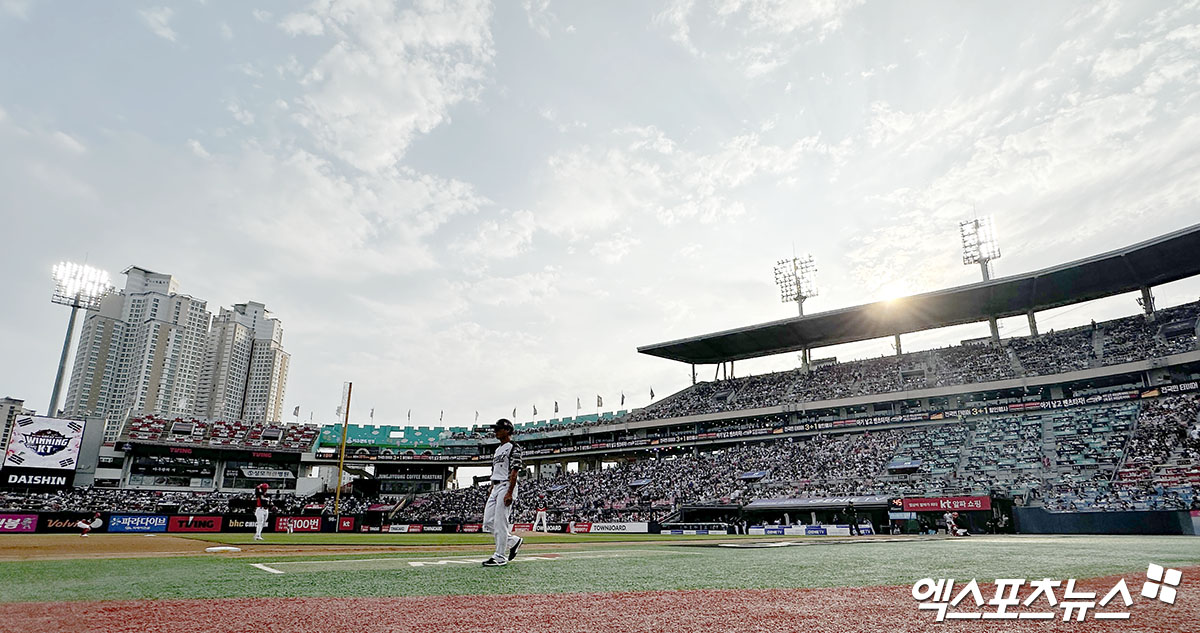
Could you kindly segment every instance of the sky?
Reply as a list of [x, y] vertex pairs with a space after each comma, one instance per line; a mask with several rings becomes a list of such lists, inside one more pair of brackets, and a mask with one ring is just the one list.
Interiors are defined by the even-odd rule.
[[[957, 222], [980, 215], [994, 218], [1003, 256], [993, 264], [997, 276], [1017, 274], [1110, 250], [1200, 222], [1200, 2], [865, 3], [857, 0], [451, 1], [318, 0], [314, 2], [61, 3], [45, 0], [0, 0], [0, 166], [0, 279], [7, 290], [0, 316], [0, 392], [45, 411], [69, 311], [50, 302], [52, 264], [83, 260], [115, 276], [132, 264], [178, 277], [181, 292], [206, 300], [210, 310], [255, 299], [282, 320], [291, 363], [285, 410], [332, 423], [345, 380], [354, 382], [351, 422], [419, 425], [467, 425], [517, 413], [517, 421], [576, 413], [595, 413], [598, 394], [608, 409], [640, 407], [690, 384], [690, 366], [637, 354], [637, 346], [788, 317], [796, 306], [780, 302], [771, 269], [794, 253], [814, 256], [819, 294], [804, 306], [811, 313], [978, 281], [979, 269], [962, 265]], [[1132, 294], [1039, 314], [1042, 330], [1136, 313]], [[984, 323], [904, 336], [906, 352], [986, 335]], [[863, 358], [892, 352], [890, 338], [815, 351], [814, 357]], [[1160, 306], [1196, 300], [1200, 282], [1187, 280], [1156, 289]], [[739, 375], [796, 367], [790, 354], [736, 364]], [[1023, 317], [1000, 322], [1003, 337], [1028, 333]]]

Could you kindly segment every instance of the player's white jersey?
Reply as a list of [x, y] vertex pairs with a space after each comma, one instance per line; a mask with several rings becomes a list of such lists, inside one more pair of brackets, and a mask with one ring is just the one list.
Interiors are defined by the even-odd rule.
[[511, 441], [498, 446], [493, 456], [492, 467], [491, 480], [496, 481], [507, 481], [510, 473], [512, 469], [519, 469], [523, 467], [522, 455], [523, 451], [516, 443]]

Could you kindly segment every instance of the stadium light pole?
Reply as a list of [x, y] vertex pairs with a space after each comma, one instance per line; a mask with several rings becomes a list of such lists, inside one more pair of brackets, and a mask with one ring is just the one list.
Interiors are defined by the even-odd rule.
[[[991, 217], [984, 217], [961, 221], [959, 225], [962, 243], [963, 261], [964, 265], [970, 265], [979, 264], [984, 282], [991, 280], [991, 262], [1002, 257], [994, 228], [994, 223]], [[993, 342], [999, 342], [998, 326], [996, 318], [991, 316], [988, 318]]]
[[[778, 260], [774, 270], [775, 282], [780, 291], [781, 301], [785, 303], [796, 302], [799, 315], [803, 316], [803, 304], [806, 299], [817, 296], [816, 277], [817, 268], [811, 254]], [[802, 353], [802, 366], [807, 372], [810, 360], [809, 351], [806, 347]]]
[[90, 310], [99, 310], [102, 299], [116, 291], [107, 272], [90, 266], [69, 262], [61, 262], [52, 267], [52, 277], [55, 282], [55, 288], [51, 299], [52, 303], [70, 306], [71, 312], [66, 332], [51, 396], [47, 415], [52, 417], [56, 415], [77, 316], [79, 309]]

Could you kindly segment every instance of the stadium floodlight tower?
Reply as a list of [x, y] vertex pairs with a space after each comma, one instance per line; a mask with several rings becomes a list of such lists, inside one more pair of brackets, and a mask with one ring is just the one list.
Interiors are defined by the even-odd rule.
[[[960, 233], [962, 241], [963, 259], [964, 265], [979, 264], [984, 282], [991, 280], [991, 262], [1002, 257], [994, 228], [994, 223], [991, 217], [968, 219], [960, 222]], [[989, 324], [993, 342], [999, 342], [998, 324], [995, 317], [989, 317]]]
[[60, 360], [51, 396], [47, 415], [52, 416], [57, 414], [58, 404], [73, 336], [78, 310], [99, 310], [102, 299], [116, 291], [107, 272], [90, 266], [69, 262], [60, 262], [53, 267], [52, 276], [55, 282], [55, 289], [51, 299], [53, 303], [70, 306], [72, 309], [61, 353]]
[[[785, 303], [796, 302], [799, 315], [803, 316], [803, 304], [806, 299], [817, 296], [816, 277], [817, 268], [812, 256], [808, 254], [779, 260], [774, 268], [775, 282], [780, 289], [781, 301]], [[806, 347], [801, 354], [803, 370], [808, 371], [810, 359], [810, 352]]]

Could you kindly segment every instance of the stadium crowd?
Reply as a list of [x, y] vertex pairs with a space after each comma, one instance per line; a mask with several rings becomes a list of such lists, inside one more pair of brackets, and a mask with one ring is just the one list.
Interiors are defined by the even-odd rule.
[[[209, 491], [201, 492], [79, 487], [48, 492], [24, 492], [14, 491], [0, 492], [0, 511], [169, 513], [195, 515], [251, 512], [254, 506], [253, 492], [231, 492]], [[283, 514], [295, 515], [334, 514], [334, 498], [327, 494], [303, 497], [288, 493], [271, 491], [267, 498], [274, 511]], [[341, 514], [356, 514], [366, 510], [370, 500], [354, 496], [343, 496], [341, 500]]]
[[[1200, 301], [1160, 310], [1151, 322], [1141, 315], [1034, 336], [1008, 338], [1001, 343], [975, 342], [944, 348], [855, 361], [815, 363], [811, 371], [794, 370], [698, 383], [670, 397], [628, 414], [628, 422], [750, 409], [789, 404], [1012, 379], [1020, 375], [1041, 376], [1196, 350], [1196, 327]], [[603, 422], [573, 423], [562, 428], [603, 424]]]

